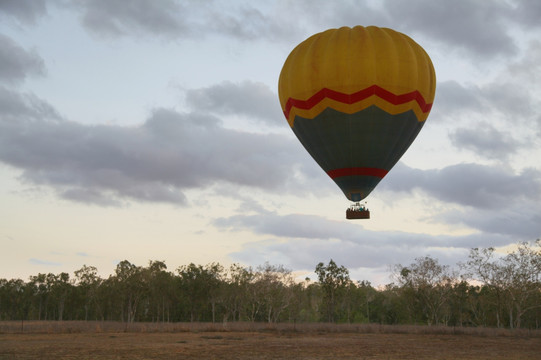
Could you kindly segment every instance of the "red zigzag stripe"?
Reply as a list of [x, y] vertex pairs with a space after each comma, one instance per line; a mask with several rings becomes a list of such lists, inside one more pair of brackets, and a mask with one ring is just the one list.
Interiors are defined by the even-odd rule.
[[326, 98], [341, 102], [349, 105], [363, 100], [371, 96], [375, 95], [388, 102], [394, 105], [400, 105], [415, 100], [420, 107], [423, 113], [427, 113], [431, 110], [432, 104], [427, 104], [420, 92], [416, 90], [411, 92], [399, 95], [394, 94], [376, 85], [373, 85], [369, 87], [352, 94], [347, 94], [332, 90], [327, 88], [323, 88], [307, 100], [301, 100], [289, 98], [286, 104], [284, 112], [286, 118], [289, 118], [289, 114], [292, 108], [294, 107], [305, 110], [309, 110], [310, 109]]

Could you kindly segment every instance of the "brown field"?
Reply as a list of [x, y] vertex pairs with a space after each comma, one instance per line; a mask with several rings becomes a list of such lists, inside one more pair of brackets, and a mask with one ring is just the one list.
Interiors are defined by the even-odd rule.
[[541, 331], [442, 327], [361, 325], [228, 323], [229, 324], [181, 323], [170, 324], [142, 323], [127, 324], [112, 322], [67, 322], [0, 322], [0, 359], [210, 359], [491, 359], [541, 359]]

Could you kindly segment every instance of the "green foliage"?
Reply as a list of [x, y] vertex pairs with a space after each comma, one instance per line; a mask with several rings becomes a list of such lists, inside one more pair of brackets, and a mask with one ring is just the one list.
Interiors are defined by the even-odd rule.
[[[343, 266], [339, 266], [331, 259], [326, 267], [322, 262], [317, 265], [315, 271], [318, 277], [319, 283], [323, 292], [323, 306], [322, 310], [324, 318], [326, 318], [328, 322], [334, 322], [338, 318], [343, 317], [345, 310], [349, 322], [349, 310], [348, 305], [343, 302], [350, 299], [346, 295], [350, 289], [351, 282], [348, 269]], [[348, 311], [344, 309], [348, 307]]]
[[104, 279], [99, 276], [96, 267], [84, 265], [70, 277], [68, 273], [34, 275], [26, 282], [19, 279], [0, 279], [0, 320], [108, 320], [125, 322], [126, 326], [136, 321], [157, 322], [178, 322], [182, 321], [205, 322], [247, 321], [258, 322], [324, 322], [347, 323], [412, 324], [522, 328], [538, 328], [541, 322], [541, 244], [539, 240], [534, 243], [519, 243], [511, 253], [499, 256], [495, 249], [471, 249], [467, 262], [459, 264], [460, 274], [429, 256], [418, 258], [406, 267], [398, 264], [393, 267], [394, 282], [377, 289], [365, 281], [352, 282], [347, 268], [338, 265], [331, 259], [327, 265], [320, 261], [315, 268], [318, 281], [296, 281], [291, 271], [280, 265], [263, 264], [255, 269], [234, 264], [227, 268], [217, 263], [198, 265], [192, 263], [178, 267], [174, 273], [169, 271], [164, 261], [150, 261], [147, 266], [138, 266], [125, 260], [118, 263], [113, 274]]

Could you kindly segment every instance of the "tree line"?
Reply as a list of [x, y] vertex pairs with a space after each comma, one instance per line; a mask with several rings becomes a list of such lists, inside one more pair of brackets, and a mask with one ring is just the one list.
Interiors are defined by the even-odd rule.
[[392, 283], [376, 288], [366, 281], [352, 281], [347, 268], [337, 265], [332, 259], [326, 264], [321, 262], [315, 267], [316, 281], [296, 281], [292, 271], [280, 265], [265, 264], [255, 268], [234, 264], [227, 268], [217, 263], [202, 265], [191, 264], [169, 271], [164, 261], [150, 261], [147, 266], [137, 266], [125, 260], [118, 263], [113, 274], [106, 278], [100, 278], [96, 267], [84, 265], [71, 276], [67, 273], [34, 275], [26, 282], [20, 279], [0, 279], [0, 320], [88, 320], [134, 322], [226, 322], [230, 321], [413, 324], [523, 328], [539, 328], [541, 320], [541, 241], [517, 243], [513, 251], [499, 257], [494, 248], [471, 249], [467, 260], [452, 268], [429, 256], [421, 257], [408, 265], [395, 264], [392, 268]]

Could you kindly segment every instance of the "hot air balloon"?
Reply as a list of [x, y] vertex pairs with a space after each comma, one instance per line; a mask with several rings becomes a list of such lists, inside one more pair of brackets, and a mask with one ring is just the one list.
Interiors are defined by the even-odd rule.
[[388, 28], [355, 26], [329, 30], [313, 35], [294, 48], [285, 61], [279, 79], [278, 91], [282, 110], [291, 128], [304, 147], [319, 165], [340, 188], [348, 199], [355, 203], [346, 212], [346, 218], [370, 218], [370, 212], [358, 203], [365, 199], [398, 161], [414, 140], [427, 119], [434, 99], [436, 80], [432, 62], [424, 49], [408, 36]]

